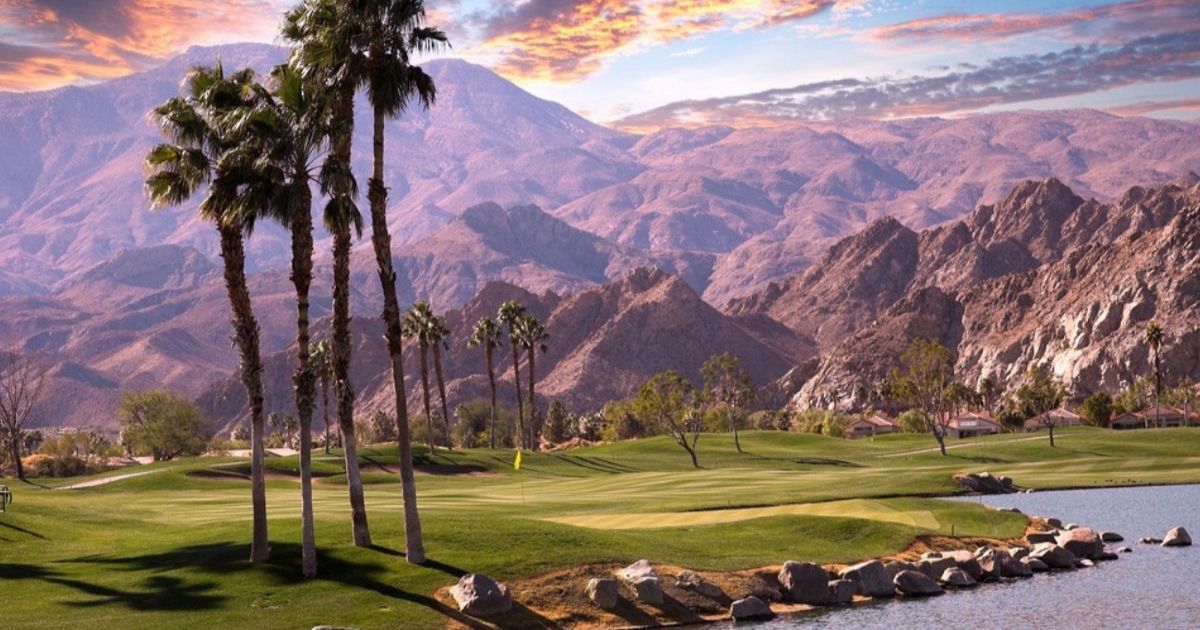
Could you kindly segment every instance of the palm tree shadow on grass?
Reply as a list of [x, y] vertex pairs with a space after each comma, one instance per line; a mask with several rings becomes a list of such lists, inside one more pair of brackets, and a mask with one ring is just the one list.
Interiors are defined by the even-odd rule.
[[188, 582], [178, 577], [163, 575], [152, 575], [142, 582], [139, 590], [124, 590], [75, 579], [50, 568], [33, 565], [0, 563], [0, 581], [15, 580], [38, 580], [69, 588], [92, 597], [85, 600], [70, 600], [63, 603], [67, 606], [81, 608], [97, 607], [117, 604], [136, 611], [190, 611], [212, 609], [221, 605], [228, 597], [211, 592], [217, 585], [213, 582]]
[[[328, 553], [320, 555], [318, 576], [310, 581], [302, 577], [300, 546], [293, 543], [274, 543], [270, 561], [252, 565], [245, 560], [249, 557], [249, 544], [215, 543], [189, 546], [166, 552], [123, 557], [93, 555], [62, 562], [104, 565], [115, 570], [161, 572], [183, 569], [214, 575], [230, 575], [245, 571], [263, 571], [280, 585], [295, 585], [311, 581], [334, 582], [345, 586], [374, 592], [384, 597], [422, 606], [472, 629], [517, 628], [558, 628], [555, 623], [519, 604], [514, 604], [513, 611], [488, 623], [470, 617], [426, 594], [403, 590], [385, 580], [387, 568], [384, 564], [370, 561], [351, 561]], [[200, 586], [211, 591], [217, 584], [208, 582], [184, 586], [177, 577], [153, 576], [146, 581], [156, 588], [161, 607], [153, 610], [198, 610], [215, 607], [225, 600], [224, 596], [200, 593]], [[468, 572], [460, 568], [430, 559], [422, 566], [442, 572], [455, 580]], [[369, 548], [386, 556], [403, 557], [404, 552], [376, 545]], [[97, 599], [94, 606], [118, 601], [130, 605], [141, 603], [141, 599], [130, 597], [126, 599]], [[80, 583], [79, 589], [89, 592], [84, 586], [94, 589], [103, 588]], [[177, 603], [169, 599], [178, 594]], [[5, 577], [0, 564], [0, 579]], [[164, 578], [178, 583], [166, 584]]]
[[12, 530], [44, 541], [48, 541], [48, 538], [36, 532], [14, 525], [10, 523], [0, 522], [0, 527], [4, 527]]

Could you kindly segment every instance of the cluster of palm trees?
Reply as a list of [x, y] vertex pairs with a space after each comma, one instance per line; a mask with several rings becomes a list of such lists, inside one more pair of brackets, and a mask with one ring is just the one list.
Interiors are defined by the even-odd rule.
[[[518, 449], [536, 450], [538, 446], [539, 425], [540, 415], [537, 409], [535, 392], [536, 374], [536, 356], [538, 352], [546, 353], [549, 335], [544, 324], [518, 302], [509, 300], [501, 305], [495, 319], [484, 316], [475, 325], [467, 346], [483, 348], [491, 395], [491, 412], [489, 436], [489, 448], [496, 448], [497, 391], [495, 363], [495, 353], [504, 343], [506, 333], [511, 349], [514, 387], [516, 396], [517, 410], [514, 445]], [[522, 349], [524, 351], [527, 370], [526, 382], [528, 395], [526, 399], [523, 393], [520, 369]], [[529, 408], [528, 419], [526, 423], [525, 404], [527, 399]]]
[[[193, 69], [184, 80], [184, 95], [170, 99], [151, 112], [166, 139], [147, 154], [145, 187], [154, 206], [178, 205], [204, 191], [198, 213], [217, 227], [243, 382], [247, 392], [251, 422], [253, 532], [250, 557], [255, 563], [269, 558], [263, 459], [264, 416], [259, 331], [245, 274], [245, 242], [260, 219], [278, 222], [291, 233], [292, 277], [297, 299], [297, 361], [293, 379], [300, 434], [303, 573], [313, 577], [317, 570], [312, 511], [311, 460], [311, 425], [318, 374], [325, 392], [332, 385], [336, 418], [343, 437], [355, 545], [371, 545], [354, 437], [354, 395], [349, 376], [351, 349], [349, 291], [349, 263], [353, 232], [361, 234], [363, 219], [356, 203], [357, 183], [350, 165], [356, 93], [365, 92], [373, 112], [373, 170], [368, 186], [372, 238], [384, 300], [383, 318], [394, 383], [408, 562], [421, 564], [425, 558], [417, 509], [401, 356], [403, 335], [386, 214], [387, 189], [383, 181], [384, 125], [414, 103], [430, 107], [437, 96], [433, 80], [413, 63], [413, 56], [448, 45], [445, 33], [425, 25], [424, 0], [305, 0], [286, 14], [282, 35], [293, 47], [289, 61], [271, 71], [267, 85], [260, 84], [250, 68], [227, 74], [221, 64]], [[322, 218], [333, 239], [333, 325], [329, 346], [313, 348], [309, 327], [309, 296], [313, 275], [312, 185], [328, 199]], [[332, 367], [330, 376], [313, 364], [313, 350]]]

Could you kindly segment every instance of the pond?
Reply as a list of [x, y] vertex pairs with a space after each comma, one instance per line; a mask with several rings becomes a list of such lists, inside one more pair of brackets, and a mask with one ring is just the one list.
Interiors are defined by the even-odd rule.
[[737, 624], [738, 629], [751, 627], [755, 630], [788, 630], [798, 628], [922, 628], [926, 627], [1077, 628], [1154, 628], [1159, 629], [1200, 628], [1200, 547], [1168, 548], [1137, 543], [1142, 536], [1162, 538], [1171, 527], [1184, 526], [1195, 539], [1200, 530], [1200, 485], [1061, 491], [983, 497], [984, 502], [997, 507], [1015, 507], [1025, 512], [1122, 534], [1127, 541], [1109, 547], [1130, 546], [1134, 553], [1121, 554], [1118, 561], [1100, 563], [1092, 569], [1035, 575], [1032, 579], [983, 585], [973, 590], [955, 592], [925, 600], [895, 600], [778, 618], [761, 624]]

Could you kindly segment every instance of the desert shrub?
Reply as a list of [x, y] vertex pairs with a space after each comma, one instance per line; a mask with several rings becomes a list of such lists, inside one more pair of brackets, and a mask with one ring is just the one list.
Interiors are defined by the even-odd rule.
[[82, 458], [71, 455], [54, 456], [41, 453], [38, 453], [21, 459], [27, 477], [52, 477], [57, 478], [78, 476], [90, 472], [93, 468]]
[[758, 430], [788, 431], [791, 426], [791, 417], [787, 412], [780, 410], [763, 410], [752, 413], [748, 416], [747, 421], [748, 426]]
[[465, 448], [471, 448], [487, 446], [487, 432], [490, 421], [490, 404], [487, 400], [477, 399], [457, 406], [454, 411], [455, 422], [452, 426], [452, 434], [455, 445]]
[[904, 432], [913, 433], [925, 433], [926, 429], [921, 411], [913, 409], [904, 412], [898, 417], [897, 421]]
[[[414, 414], [410, 416], [410, 439], [415, 444], [427, 444], [429, 440], [429, 424], [424, 414]], [[440, 417], [435, 413], [433, 417], [433, 439], [436, 445], [445, 446], [448, 444], [444, 423], [442, 423]]]

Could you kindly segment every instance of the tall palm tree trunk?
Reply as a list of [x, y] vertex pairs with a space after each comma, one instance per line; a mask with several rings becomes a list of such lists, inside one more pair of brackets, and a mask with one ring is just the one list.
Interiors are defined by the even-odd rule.
[[1155, 392], [1155, 408], [1154, 413], [1155, 427], [1162, 428], [1160, 417], [1161, 383], [1161, 376], [1159, 354], [1159, 350], [1156, 344], [1154, 351], [1154, 363], [1155, 383], [1154, 388]]
[[496, 430], [497, 408], [497, 392], [495, 375], [493, 361], [493, 350], [490, 344], [485, 349], [485, 353], [490, 389], [491, 398], [490, 419], [489, 446], [492, 450], [496, 448]]
[[431, 453], [436, 452], [436, 446], [433, 428], [429, 381], [428, 360], [428, 345], [421, 341], [420, 348], [420, 363], [424, 410], [427, 421], [428, 445]]
[[252, 459], [251, 463], [253, 524], [252, 529], [251, 562], [267, 561], [270, 554], [266, 508], [264, 465], [264, 441], [263, 392], [261, 376], [262, 367], [259, 343], [259, 328], [253, 312], [246, 278], [243, 233], [240, 225], [219, 225], [221, 254], [224, 261], [224, 277], [233, 315], [234, 336], [241, 359], [241, 374], [251, 415], [251, 429]]
[[529, 436], [528, 447], [532, 450], [538, 450], [539, 444], [538, 434], [539, 429], [538, 422], [538, 413], [535, 396], [535, 361], [536, 347], [530, 347], [527, 352], [528, 356], [528, 386], [529, 416]]
[[[353, 422], [354, 394], [349, 375], [352, 346], [350, 327], [349, 290], [351, 240], [351, 221], [349, 217], [337, 217], [334, 230], [333, 331], [331, 347], [334, 367], [335, 410], [342, 438], [352, 519], [354, 544], [363, 548], [371, 545], [362, 481], [358, 463], [355, 431]], [[331, 140], [331, 151], [339, 162], [349, 170], [351, 154], [354, 85], [349, 85], [341, 89], [332, 113], [333, 118], [341, 123], [338, 131]], [[344, 182], [339, 181], [334, 196], [348, 201], [352, 194]]]
[[390, 359], [395, 400], [398, 446], [405, 520], [406, 558], [411, 564], [422, 564], [426, 561], [417, 504], [406, 390], [404, 383], [402, 332], [400, 311], [395, 283], [396, 275], [393, 267], [390, 234], [387, 223], [387, 189], [383, 182], [384, 140], [384, 111], [377, 106], [374, 110], [373, 147], [373, 170], [368, 193], [371, 213], [372, 239], [384, 301], [382, 317], [385, 325], [385, 338]]
[[359, 468], [355, 428], [353, 423], [354, 393], [350, 380], [349, 369], [352, 347], [349, 307], [349, 261], [351, 245], [349, 226], [334, 231], [334, 299], [333, 336], [332, 351], [335, 377], [334, 381], [335, 409], [342, 439], [352, 517], [354, 545], [369, 548], [371, 541], [365, 503], [363, 485]]
[[446, 432], [447, 448], [452, 450], [451, 431], [444, 378], [441, 357], [441, 350], [439, 344], [433, 344], [432, 350], [435, 372], [444, 426]]
[[331, 453], [331, 445], [328, 406], [328, 378], [322, 375], [321, 380], [322, 413], [324, 434], [324, 451], [327, 456]]
[[291, 217], [292, 259], [292, 280], [297, 294], [297, 366], [293, 377], [300, 435], [299, 453], [301, 486], [302, 570], [305, 577], [314, 577], [317, 571], [312, 491], [312, 421], [315, 392], [315, 375], [310, 361], [309, 296], [312, 280], [313, 236], [312, 232], [311, 199], [307, 173], [296, 173], [297, 191], [301, 199], [296, 216]]
[[[515, 446], [518, 450], [524, 446], [523, 402], [520, 380], [518, 349], [517, 344], [512, 343], [513, 372], [518, 408]], [[509, 338], [513, 340], [513, 327], [509, 325]]]

